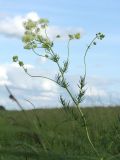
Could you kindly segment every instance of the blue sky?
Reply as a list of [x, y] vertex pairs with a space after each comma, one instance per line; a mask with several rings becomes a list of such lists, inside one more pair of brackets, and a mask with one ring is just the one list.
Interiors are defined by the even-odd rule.
[[[50, 22], [50, 26], [53, 26], [60, 30], [64, 31], [68, 31], [68, 27], [72, 31], [76, 31], [80, 30], [82, 32], [82, 36], [80, 40], [71, 43], [70, 69], [67, 75], [68, 78], [71, 82], [71, 89], [75, 94], [77, 91], [75, 84], [78, 80], [80, 74], [84, 73], [83, 66], [83, 58], [86, 47], [90, 41], [94, 36], [97, 32], [101, 32], [105, 34], [105, 38], [103, 41], [97, 42], [97, 46], [93, 46], [90, 50], [87, 57], [87, 86], [88, 90], [86, 96], [86, 104], [99, 104], [100, 98], [104, 105], [111, 104], [119, 104], [120, 96], [120, 76], [119, 72], [120, 64], [120, 28], [120, 0], [102, 0], [98, 1], [92, 0], [86, 0], [82, 1], [78, 0], [71, 1], [58, 0], [59, 1], [51, 0], [52, 1], [46, 0], [43, 1], [39, 0], [27, 0], [15, 1], [9, 0], [2, 1], [0, 0], [0, 50], [1, 54], [0, 59], [0, 94], [1, 96], [0, 103], [6, 106], [11, 109], [16, 107], [9, 101], [8, 96], [4, 87], [4, 83], [7, 83], [12, 90], [18, 97], [21, 101], [25, 98], [31, 98], [34, 102], [38, 106], [58, 105], [57, 101], [60, 93], [67, 95], [57, 87], [47, 81], [44, 85], [40, 79], [41, 85], [39, 87], [39, 80], [31, 80], [17, 67], [12, 63], [12, 55], [18, 54], [21, 59], [24, 59], [25, 64], [29, 64], [30, 70], [34, 72], [37, 68], [38, 73], [46, 74], [49, 76], [53, 76], [57, 72], [57, 68], [52, 64], [39, 59], [30, 52], [24, 50], [23, 45], [21, 41], [22, 30], [19, 25], [28, 15], [32, 15], [44, 18], [48, 18]], [[64, 59], [66, 54], [66, 47], [67, 43], [64, 39], [63, 41], [56, 41], [56, 49]], [[54, 99], [56, 99], [56, 103], [52, 103]], [[29, 81], [29, 85], [27, 84], [26, 81]], [[24, 87], [20, 85], [24, 83]], [[51, 34], [54, 32], [52, 30]], [[30, 90], [28, 93], [28, 88]]]

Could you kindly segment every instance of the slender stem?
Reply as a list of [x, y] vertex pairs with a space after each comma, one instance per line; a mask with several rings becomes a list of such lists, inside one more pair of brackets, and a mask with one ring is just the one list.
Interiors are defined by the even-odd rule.
[[29, 77], [37, 78], [41, 78], [49, 80], [57, 84], [58, 84], [55, 80], [48, 77], [37, 75], [30, 75], [32, 74], [28, 73], [28, 71], [26, 71], [24, 67], [23, 68], [27, 75], [31, 76]]
[[24, 70], [27, 75], [33, 78], [40, 78], [48, 80], [50, 80], [50, 81], [55, 83], [60, 87], [65, 88], [63, 87], [58, 83], [57, 84], [57, 80], [56, 82], [55, 80], [48, 77], [37, 75], [31, 75], [28, 71], [27, 72], [23, 66], [23, 68]]
[[[99, 158], [100, 156], [100, 155], [96, 149], [93, 143], [92, 142], [91, 138], [90, 137], [89, 130], [88, 132], [87, 122], [85, 117], [84, 114], [81, 109], [78, 105], [75, 99], [72, 94], [68, 88], [67, 86], [66, 88], [65, 88], [68, 93], [76, 106], [79, 112], [82, 117], [84, 123], [87, 136], [89, 142], [96, 153]], [[61, 75], [62, 75], [62, 74], [61, 73]], [[63, 78], [64, 78], [64, 77], [63, 76]]]
[[88, 132], [87, 122], [84, 114], [79, 106], [73, 96], [67, 86], [66, 88], [65, 88], [68, 93], [76, 106], [79, 112], [82, 117], [84, 123], [87, 136], [89, 142], [96, 153], [99, 158], [100, 156], [100, 155], [96, 149], [93, 143], [92, 142], [91, 138], [90, 137], [89, 130]]
[[97, 36], [95, 36], [88, 46], [86, 50], [85, 49], [84, 60], [84, 66], [85, 68], [84, 73], [84, 77], [86, 77], [86, 67], [87, 69], [86, 62], [86, 58], [88, 51], [93, 43], [97, 38]]
[[101, 158], [100, 155], [96, 149], [93, 143], [92, 142], [91, 138], [90, 137], [89, 130], [88, 132], [87, 122], [84, 114], [81, 109], [78, 105], [76, 105], [80, 114], [81, 114], [84, 124], [87, 136], [89, 142], [94, 150], [98, 156], [99, 157]]
[[[27, 101], [30, 105], [31, 104], [34, 109], [32, 110], [34, 114], [38, 124], [40, 130], [41, 124], [39, 118], [39, 116], [37, 112], [35, 111], [36, 107], [35, 106], [30, 100], [26, 99], [23, 100]], [[38, 128], [38, 127], [37, 126], [37, 128]]]
[[38, 56], [48, 58], [43, 55], [40, 55], [40, 54], [36, 52], [34, 48], [32, 48], [33, 53], [34, 53]]

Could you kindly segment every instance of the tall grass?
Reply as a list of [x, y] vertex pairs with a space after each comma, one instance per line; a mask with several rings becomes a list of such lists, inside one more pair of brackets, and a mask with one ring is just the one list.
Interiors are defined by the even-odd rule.
[[[0, 136], [1, 148], [0, 153], [5, 159], [9, 159], [11, 156], [13, 159], [25, 159], [26, 156], [29, 159], [47, 159], [45, 160], [52, 159], [81, 159], [85, 160], [90, 159], [98, 159], [91, 147], [88, 143], [85, 133], [84, 126], [79, 125], [77, 122], [72, 120], [63, 110], [59, 109], [41, 109], [39, 110], [33, 110], [38, 114], [41, 124], [40, 133], [36, 129], [34, 125], [37, 121], [32, 110], [30, 111], [26, 111], [27, 115], [31, 117], [31, 125], [28, 123], [23, 114], [23, 112], [19, 111], [12, 111], [0, 112], [0, 126], [1, 124], [0, 132]], [[82, 109], [87, 117], [88, 122], [88, 126], [92, 140], [97, 147], [99, 152], [103, 155], [105, 159], [119, 159], [120, 157], [119, 152], [120, 154], [120, 142], [119, 144], [120, 136], [120, 125], [119, 127], [120, 107], [112, 108], [104, 108], [88, 108]], [[45, 144], [47, 148], [47, 152], [45, 152], [43, 148], [39, 143], [36, 137], [41, 137]]]

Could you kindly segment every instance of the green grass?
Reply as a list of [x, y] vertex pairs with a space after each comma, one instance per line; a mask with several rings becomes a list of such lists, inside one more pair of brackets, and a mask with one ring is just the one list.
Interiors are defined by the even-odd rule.
[[[80, 116], [79, 123], [76, 121], [68, 114], [62, 109], [41, 109], [32, 111], [34, 110], [24, 112], [20, 111], [0, 111], [0, 160], [20, 160], [27, 159], [31, 160], [35, 159], [48, 160], [78, 160], [76, 159], [85, 160], [91, 160], [98, 159], [87, 140], [85, 129], [81, 118]], [[88, 127], [90, 134], [92, 140], [96, 148], [99, 152], [105, 159], [109, 159], [115, 156], [112, 160], [116, 160], [120, 159], [120, 108], [118, 107], [111, 107], [107, 108], [99, 107], [94, 108], [86, 108], [82, 110], [85, 114], [88, 123]], [[45, 144], [47, 152], [44, 151], [43, 146]], [[39, 120], [35, 118], [38, 116]], [[76, 114], [78, 113], [74, 110]]]

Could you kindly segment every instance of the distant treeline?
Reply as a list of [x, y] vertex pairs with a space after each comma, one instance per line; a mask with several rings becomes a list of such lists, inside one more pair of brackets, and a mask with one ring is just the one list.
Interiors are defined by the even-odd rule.
[[0, 105], [0, 110], [6, 110], [6, 108], [2, 105]]

